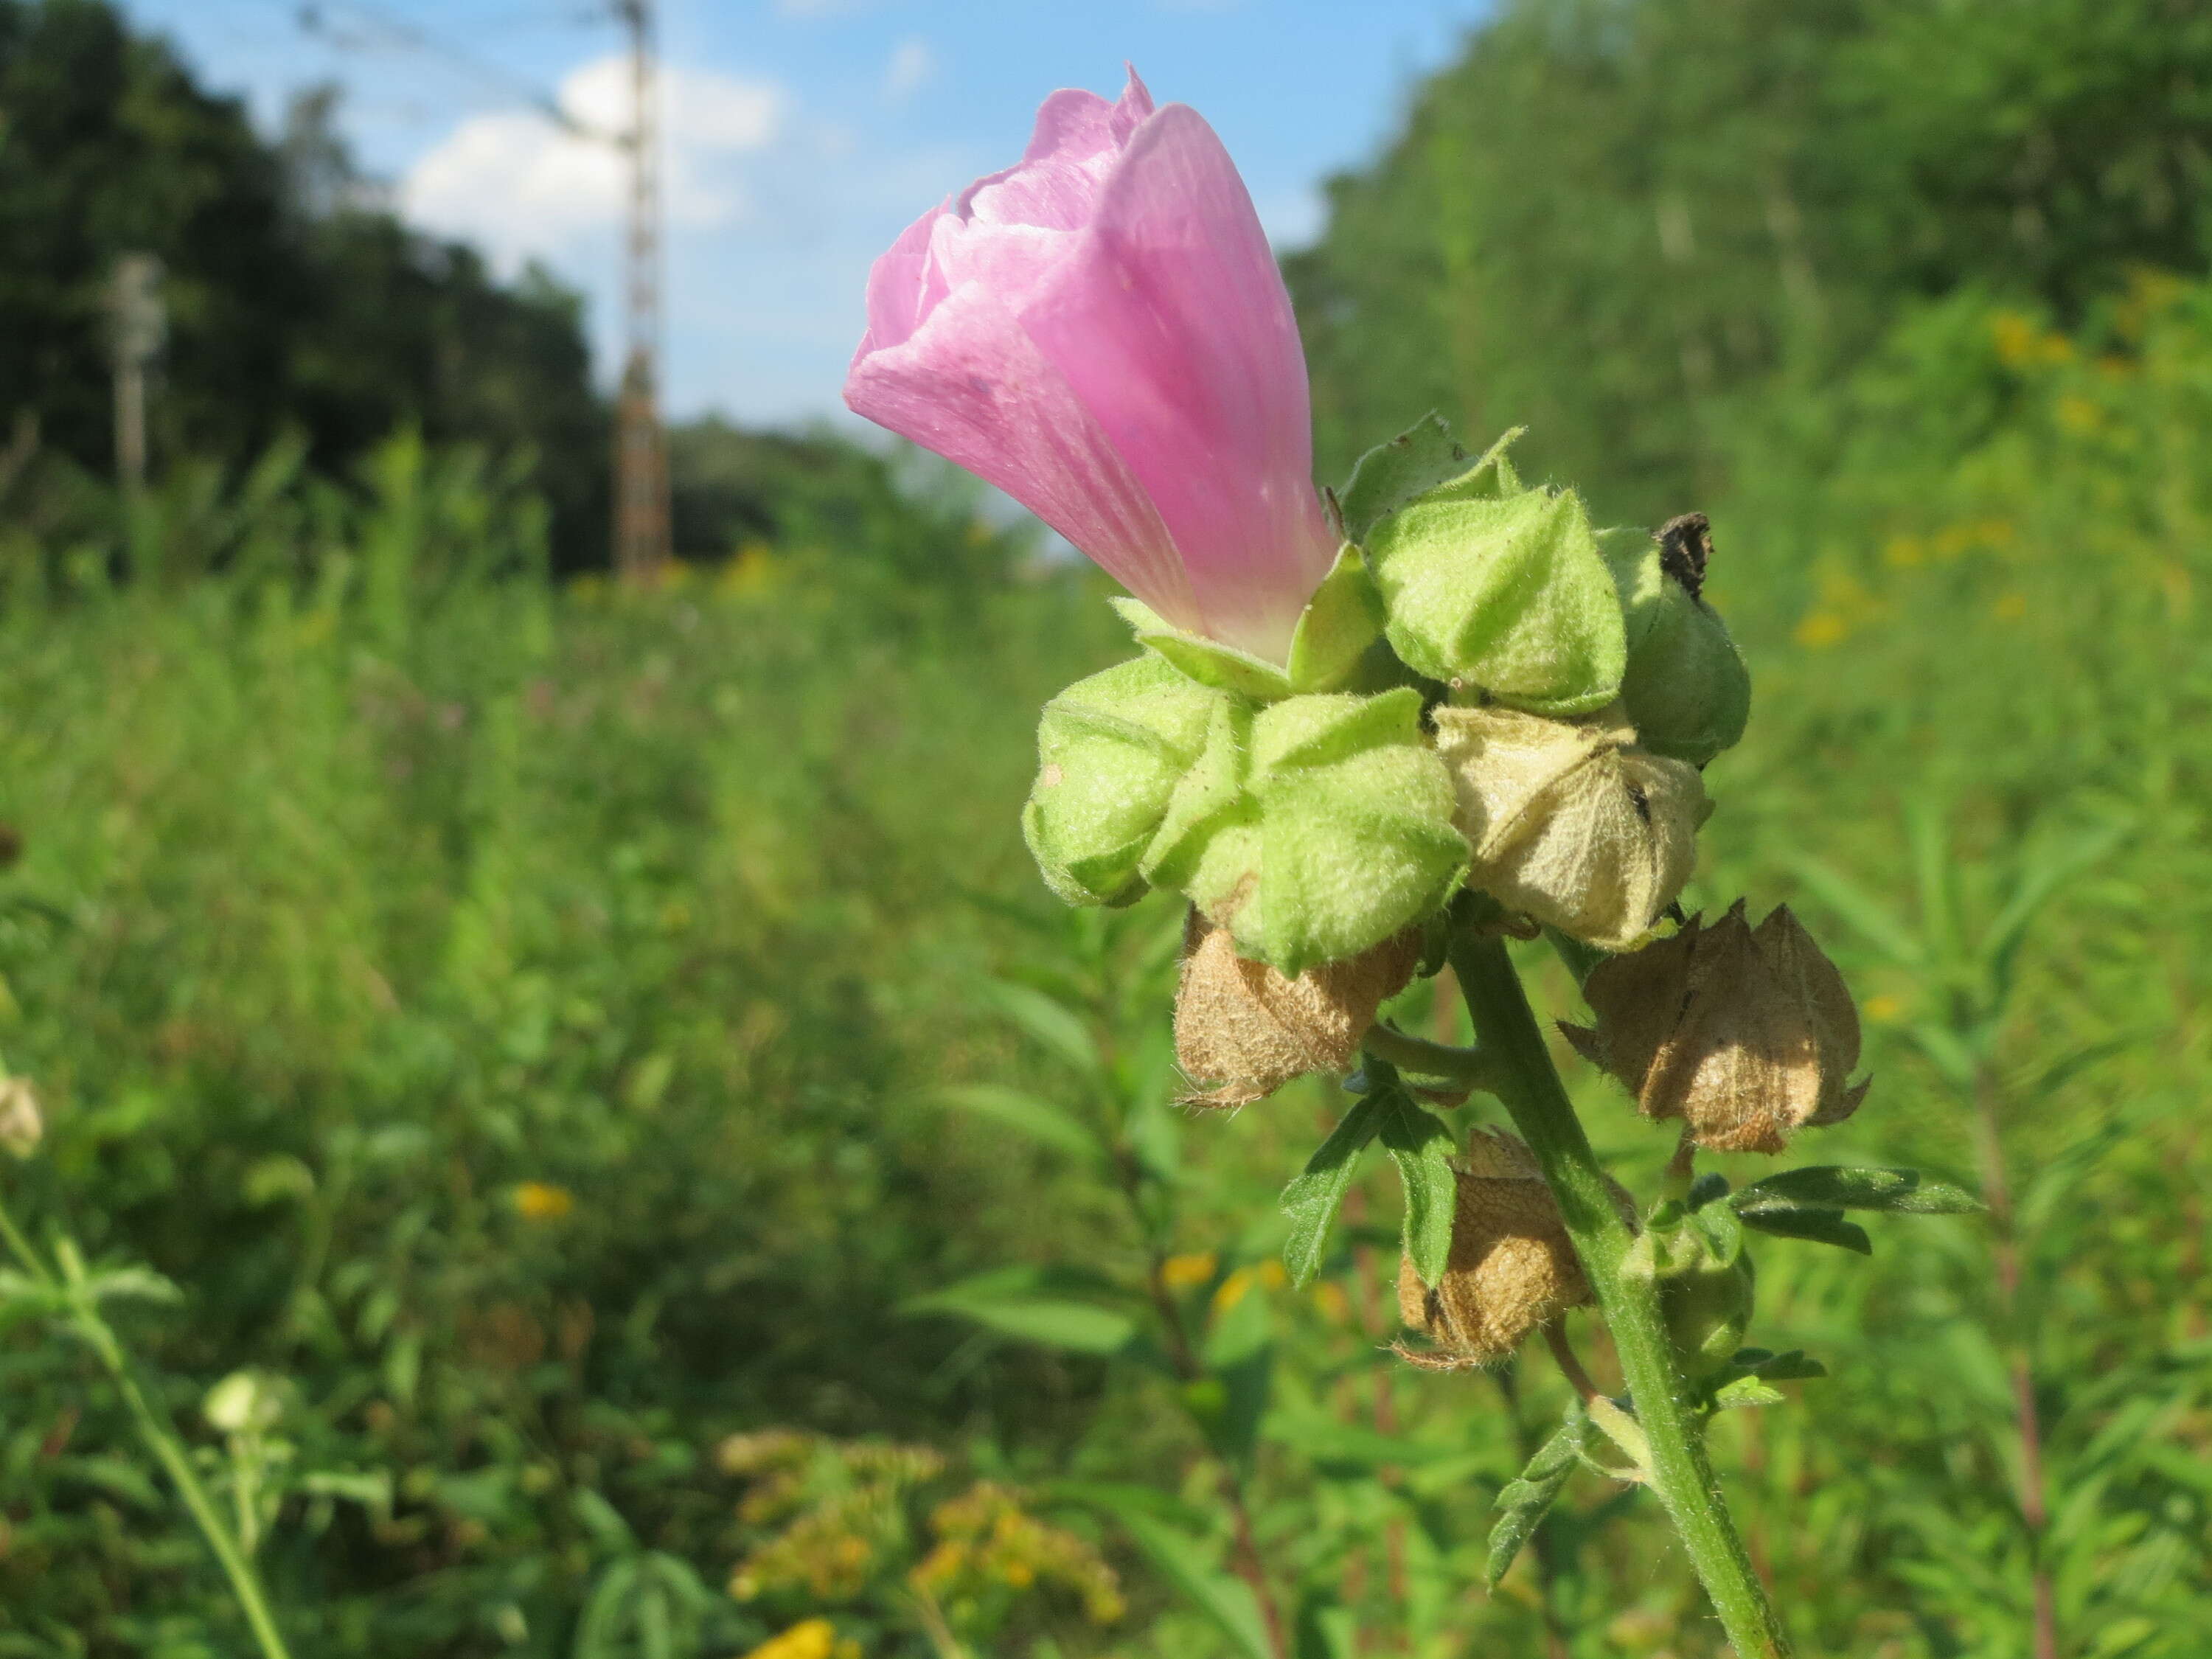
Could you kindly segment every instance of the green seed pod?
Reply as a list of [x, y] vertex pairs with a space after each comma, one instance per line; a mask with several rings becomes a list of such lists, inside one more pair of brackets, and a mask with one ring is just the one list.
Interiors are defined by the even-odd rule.
[[1618, 697], [1626, 664], [1626, 639], [1620, 599], [1578, 496], [1571, 492], [1504, 489], [1496, 466], [1481, 466], [1462, 477], [1433, 488], [1382, 517], [1367, 533], [1365, 550], [1386, 610], [1386, 636], [1401, 659], [1413, 669], [1460, 691], [1536, 714], [1565, 716], [1593, 712]]
[[1237, 954], [1294, 978], [1310, 968], [1358, 955], [1440, 907], [1466, 871], [1467, 843], [1453, 823], [1453, 790], [1442, 763], [1423, 738], [1419, 693], [1404, 688], [1370, 696], [1341, 694], [1297, 696], [1256, 709], [1247, 704], [1217, 707], [1204, 752], [1177, 784], [1140, 870], [1146, 880], [1184, 891], [1212, 921], [1231, 930]]
[[1640, 745], [1656, 754], [1701, 767], [1741, 739], [1748, 715], [1751, 692], [1748, 672], [1723, 619], [1703, 599], [1704, 577], [1711, 547], [1708, 520], [1704, 514], [1689, 514], [1669, 521], [1654, 538], [1637, 531], [1609, 531], [1601, 538], [1626, 619], [1626, 666], [1620, 695]]
[[1044, 708], [1039, 727], [1040, 772], [1023, 815], [1024, 836], [1049, 887], [1071, 905], [1125, 904], [1141, 896], [1146, 886], [1138, 869], [1179, 781], [1201, 755], [1213, 719], [1234, 700], [1229, 694], [1195, 683], [1158, 656], [1148, 653], [1072, 684]]
[[1741, 1346], [1753, 1310], [1753, 1279], [1751, 1258], [1739, 1250], [1729, 1261], [1708, 1253], [1660, 1282], [1662, 1315], [1674, 1343], [1694, 1374], [1705, 1375], [1728, 1363]]

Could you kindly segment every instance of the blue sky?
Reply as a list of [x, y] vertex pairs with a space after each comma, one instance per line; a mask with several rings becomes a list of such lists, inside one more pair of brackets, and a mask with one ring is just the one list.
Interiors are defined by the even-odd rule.
[[[1278, 246], [1296, 246], [1320, 227], [1320, 180], [1370, 155], [1389, 137], [1417, 76], [1448, 60], [1487, 0], [661, 0], [669, 107], [668, 403], [677, 414], [719, 410], [750, 422], [839, 416], [838, 385], [860, 325], [862, 288], [871, 259], [917, 214], [969, 179], [1017, 159], [1038, 101], [1060, 85], [1116, 91], [1124, 58], [1134, 63], [1159, 100], [1192, 103], [1221, 131]], [[291, 90], [327, 78], [347, 87], [343, 126], [366, 171], [392, 185], [401, 209], [421, 224], [483, 245], [507, 270], [534, 256], [588, 295], [604, 376], [614, 335], [621, 196], [612, 152], [562, 135], [528, 107], [535, 88], [588, 122], [617, 128], [627, 118], [627, 96], [604, 0], [124, 0], [132, 15], [175, 39], [208, 84], [246, 95], [264, 128], [273, 127]]]

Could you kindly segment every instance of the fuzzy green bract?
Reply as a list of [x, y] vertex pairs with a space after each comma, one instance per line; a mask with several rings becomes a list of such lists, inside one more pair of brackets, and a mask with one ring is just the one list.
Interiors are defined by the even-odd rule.
[[1749, 673], [1723, 620], [1712, 607], [1665, 573], [1657, 544], [1642, 530], [1606, 531], [1600, 538], [1604, 556], [1614, 577], [1625, 617], [1626, 657], [1621, 690], [1626, 714], [1642, 746], [1654, 753], [1701, 767], [1741, 739], [1747, 720], [1751, 694]]
[[1118, 904], [1133, 902], [1146, 889], [1139, 867], [1181, 779], [1202, 754], [1212, 720], [1233, 701], [1226, 694], [1195, 682], [1158, 657], [1148, 653], [1075, 683], [1045, 707], [1038, 729], [1040, 772], [1022, 816], [1024, 836], [1048, 885], [1062, 900], [1073, 904]]
[[1387, 637], [1401, 659], [1417, 672], [1534, 714], [1570, 717], [1603, 707], [1619, 695], [1627, 653], [1620, 600], [1578, 496], [1571, 492], [1519, 489], [1500, 446], [1455, 475], [1431, 483], [1446, 465], [1462, 461], [1456, 450], [1438, 450], [1440, 423], [1427, 422], [1363, 460], [1346, 493], [1347, 530], [1358, 517], [1365, 551], [1388, 612]]
[[1203, 755], [1178, 783], [1140, 872], [1155, 884], [1178, 888], [1233, 933], [1238, 953], [1290, 975], [1366, 950], [1436, 909], [1460, 883], [1469, 850], [1452, 821], [1454, 793], [1442, 763], [1421, 738], [1419, 694], [1402, 689], [1370, 696], [1341, 694], [1303, 695], [1260, 708], [1227, 704], [1216, 708]]

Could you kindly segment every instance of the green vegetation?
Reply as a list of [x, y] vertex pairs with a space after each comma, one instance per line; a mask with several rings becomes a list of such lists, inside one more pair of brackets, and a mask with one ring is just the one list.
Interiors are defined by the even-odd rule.
[[[41, 1257], [73, 1238], [155, 1411], [170, 1416], [299, 1659], [313, 1656], [1211, 1656], [1374, 1653], [1716, 1656], [1718, 1639], [1647, 1498], [1561, 1458], [1562, 1498], [1486, 1596], [1495, 1500], [1540, 1446], [1578, 1443], [1566, 1387], [1537, 1351], [1495, 1375], [1416, 1373], [1392, 1358], [1395, 1176], [1370, 1158], [1307, 1287], [1287, 1283], [1278, 1196], [1344, 1106], [1309, 1085], [1231, 1117], [1176, 1109], [1164, 995], [1182, 919], [1163, 905], [1073, 915], [1042, 890], [1018, 829], [1039, 704], [1130, 647], [1090, 581], [1047, 567], [927, 477], [724, 434], [698, 476], [777, 510], [699, 541], [746, 550], [647, 593], [545, 580], [548, 512], [521, 468], [403, 435], [332, 483], [295, 441], [175, 467], [135, 510], [0, 468], [0, 816], [21, 847], [0, 878], [0, 1053], [46, 1103], [45, 1146], [0, 1167], [0, 1197]], [[1785, 8], [1517, 5], [1419, 101], [1405, 146], [1339, 194], [1330, 240], [1298, 268], [1333, 461], [1437, 402], [1485, 431], [1527, 418], [1531, 459], [1589, 480], [1603, 517], [1711, 511], [1714, 594], [1752, 660], [1756, 698], [1690, 898], [1783, 892], [1847, 970], [1867, 1020], [1873, 1094], [1808, 1158], [1921, 1168], [1989, 1198], [1988, 1217], [1868, 1217], [1872, 1256], [1759, 1238], [1759, 1329], [1827, 1368], [1717, 1424], [1714, 1449], [1760, 1569], [1806, 1651], [1907, 1659], [2033, 1659], [2039, 1595], [2066, 1659], [2198, 1659], [2212, 1641], [2212, 1316], [2203, 1295], [2212, 1056], [2212, 296], [2198, 236], [2201, 19], [2162, 4]], [[20, 1275], [0, 1279], [0, 1655], [187, 1657], [249, 1652], [246, 1622], [81, 1319]], [[1707, 239], [1735, 202], [1745, 239], [1778, 234], [1743, 169], [1784, 128], [1809, 269], [1833, 331], [1816, 352], [1778, 324], [1739, 362], [1717, 343], [1790, 295], [1788, 262]], [[1559, 1047], [1599, 1152], [1649, 1186], [1673, 1142]], [[2063, 257], [2029, 261], [1946, 190], [2028, 177]], [[1703, 266], [1653, 279], [1666, 187], [1680, 189]], [[1710, 303], [1713, 391], [1685, 397], [1682, 318]], [[1552, 1017], [1579, 1014], [1566, 973], [1534, 947], [1525, 962]], [[1436, 352], [1428, 317], [1467, 323], [1466, 358]], [[1415, 992], [1407, 1027], [1457, 1037]], [[1715, 1161], [1741, 1187], [1768, 1170], [1749, 1155]], [[2010, 165], [2042, 130], [2048, 174]]]

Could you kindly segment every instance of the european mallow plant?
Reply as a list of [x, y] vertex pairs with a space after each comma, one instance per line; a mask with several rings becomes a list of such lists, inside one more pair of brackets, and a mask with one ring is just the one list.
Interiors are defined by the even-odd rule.
[[[1024, 157], [921, 216], [875, 264], [845, 395], [854, 410], [957, 462], [1021, 501], [1122, 584], [1135, 653], [1062, 691], [1043, 710], [1024, 830], [1046, 883], [1069, 904], [1119, 906], [1166, 888], [1189, 905], [1175, 1035], [1194, 1107], [1241, 1108], [1307, 1073], [1341, 1075], [1353, 1104], [1285, 1193], [1291, 1275], [1310, 1278], [1358, 1158], [1378, 1133], [1395, 1152], [1407, 1191], [1400, 1291], [1407, 1361], [1446, 1370], [1499, 1363], [1534, 1335], [1548, 1342], [1580, 1395], [1563, 1429], [1504, 1494], [1489, 1565], [1495, 1583], [1575, 1463], [1595, 1456], [1662, 1500], [1739, 1655], [1790, 1651], [1708, 1464], [1704, 1433], [1717, 1411], [1778, 1400], [1772, 1382], [1819, 1374], [1813, 1361], [1747, 1345], [1754, 1305], [1748, 1233], [1864, 1244], [1845, 1210], [1971, 1208], [1967, 1195], [1899, 1170], [1800, 1166], [1738, 1190], [1695, 1165], [1701, 1149], [1786, 1154], [1797, 1134], [1850, 1115], [1863, 1097], [1856, 1006], [1834, 965], [1785, 908], [1754, 923], [1741, 900], [1711, 925], [1679, 907], [1711, 803], [1702, 769], [1742, 735], [1751, 695], [1743, 660], [1704, 592], [1711, 532], [1694, 513], [1651, 532], [1595, 528], [1577, 494], [1520, 477], [1508, 434], [1476, 454], [1432, 416], [1368, 453], [1338, 490], [1314, 487], [1308, 380], [1289, 298], [1247, 191], [1217, 135], [1187, 106], [1157, 106], [1133, 73], [1118, 101], [1064, 89], [1045, 100]], [[1681, 1140], [1659, 1192], [1632, 1195], [1599, 1166], [1505, 945], [1542, 934], [1575, 971], [1590, 1013], [1567, 1038]], [[1473, 1017], [1474, 1047], [1442, 1046], [1376, 1020], [1385, 1000], [1448, 963]], [[1594, 1306], [1619, 1354], [1620, 1391], [1601, 1390], [1567, 1345], [1563, 1316]], [[1452, 1131], [1437, 1112], [1493, 1098], [1511, 1123]]]

